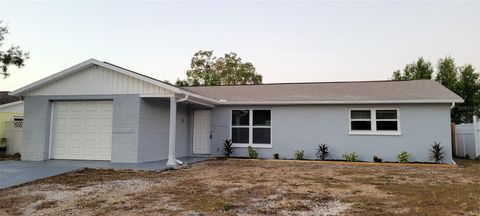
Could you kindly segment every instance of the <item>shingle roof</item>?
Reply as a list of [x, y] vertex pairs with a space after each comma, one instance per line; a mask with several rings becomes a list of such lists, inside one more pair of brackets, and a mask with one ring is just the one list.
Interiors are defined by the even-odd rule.
[[270, 84], [252, 85], [222, 86], [208, 86], [182, 87], [182, 89], [207, 97], [218, 100], [226, 104], [263, 104], [274, 103], [327, 103], [395, 103], [399, 102], [404, 103], [439, 103], [462, 102], [463, 100], [457, 95], [434, 80], [416, 80], [412, 81], [375, 81], [341, 82], [297, 83]]
[[20, 99], [20, 97], [14, 96], [9, 95], [9, 92], [7, 91], [0, 91], [0, 105], [3, 104], [12, 103], [10, 102], [19, 101]]

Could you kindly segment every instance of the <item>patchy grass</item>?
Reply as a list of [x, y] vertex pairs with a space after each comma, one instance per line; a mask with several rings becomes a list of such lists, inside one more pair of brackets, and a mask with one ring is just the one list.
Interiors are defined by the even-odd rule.
[[480, 161], [457, 159], [461, 167], [430, 165], [408, 166], [391, 166], [380, 164], [365, 164], [340, 162], [314, 163], [278, 162], [255, 160], [212, 160], [188, 166], [182, 169], [163, 172], [141, 172], [87, 169], [41, 180], [16, 187], [0, 190], [0, 215], [113, 215], [196, 215], [200, 214], [213, 215], [360, 215], [480, 215]]

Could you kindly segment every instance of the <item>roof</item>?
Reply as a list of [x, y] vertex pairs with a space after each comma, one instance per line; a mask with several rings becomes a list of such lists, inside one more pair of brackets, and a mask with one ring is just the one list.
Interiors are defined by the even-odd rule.
[[19, 101], [20, 99], [20, 97], [14, 96], [9, 95], [10, 92], [8, 91], [0, 91], [0, 105], [13, 102], [15, 101]]
[[271, 84], [249, 85], [225, 86], [207, 86], [183, 87], [185, 90], [217, 100], [224, 104], [332, 104], [389, 103], [442, 103], [463, 102], [462, 98], [457, 95], [434, 80], [414, 80], [412, 81], [368, 81], [346, 82], [328, 82], [306, 83], [285, 83]]
[[0, 112], [16, 112], [23, 113], [23, 108], [24, 102], [22, 101], [15, 101], [13, 102], [12, 102], [0, 105]]
[[90, 59], [23, 87], [12, 92], [10, 95], [23, 96], [33, 90], [49, 84], [72, 74], [82, 71], [86, 68], [95, 65], [101, 66], [161, 87], [169, 90], [177, 94], [185, 95], [187, 100], [205, 103], [212, 105], [220, 104], [336, 104], [407, 103], [442, 103], [463, 102], [462, 98], [452, 92], [435, 81], [431, 80], [399, 81], [371, 81], [349, 82], [328, 82], [306, 83], [286, 83], [251, 85], [223, 86], [210, 86], [178, 87], [162, 81], [118, 66], [107, 62], [99, 61], [95, 59]]

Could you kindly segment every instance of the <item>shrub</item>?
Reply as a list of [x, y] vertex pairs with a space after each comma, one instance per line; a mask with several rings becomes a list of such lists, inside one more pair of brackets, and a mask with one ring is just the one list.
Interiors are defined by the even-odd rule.
[[274, 159], [279, 159], [279, 153], [274, 153], [273, 155]]
[[222, 205], [224, 211], [227, 211], [233, 208], [235, 208], [233, 207], [235, 206], [230, 203], [224, 203], [223, 206]]
[[353, 153], [344, 153], [342, 156], [344, 160], [348, 161], [353, 162], [358, 160], [358, 154], [357, 156], [356, 152], [351, 152]]
[[258, 152], [250, 146], [248, 146], [248, 150], [249, 158], [253, 159], [257, 159], [258, 157]]
[[440, 142], [434, 142], [430, 151], [430, 159], [434, 160], [436, 163], [440, 163], [443, 162], [445, 155], [444, 147], [442, 146]]
[[400, 163], [407, 163], [408, 161], [409, 155], [406, 151], [402, 151], [398, 156], [397, 154], [397, 158]]
[[295, 159], [298, 160], [304, 160], [304, 150], [296, 150], [295, 153]]
[[468, 154], [466, 154], [465, 157], [466, 159], [470, 159], [470, 155]]
[[383, 161], [383, 159], [379, 157], [375, 156], [373, 156], [373, 158], [374, 162], [378, 162], [379, 163]]
[[223, 143], [223, 151], [224, 155], [226, 158], [230, 157], [231, 153], [232, 155], [234, 151], [232, 145], [233, 143], [231, 139], [225, 139]]
[[329, 146], [325, 144], [319, 144], [319, 146], [318, 146], [316, 155], [318, 159], [323, 160], [325, 160], [329, 155], [329, 149], [328, 151]]

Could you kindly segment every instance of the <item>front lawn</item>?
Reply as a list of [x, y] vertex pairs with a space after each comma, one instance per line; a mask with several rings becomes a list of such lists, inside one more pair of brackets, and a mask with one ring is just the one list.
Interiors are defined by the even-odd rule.
[[133, 215], [146, 214], [197, 215], [201, 214], [212, 215], [262, 214], [277, 215], [452, 215], [480, 215], [480, 165], [479, 161], [456, 160], [465, 168], [431, 165], [405, 166], [377, 165], [361, 165], [357, 163], [329, 162], [325, 163], [311, 162], [280, 162], [256, 160], [231, 160], [212, 160], [198, 163], [183, 169], [167, 171], [162, 173], [125, 171], [101, 170], [90, 169], [49, 178], [17, 187], [0, 190], [0, 215], [43, 215], [47, 214], [62, 215], [70, 214], [77, 215], [120, 215], [129, 214]]

